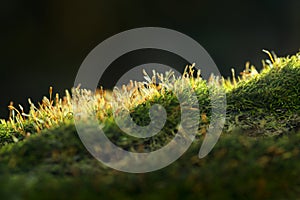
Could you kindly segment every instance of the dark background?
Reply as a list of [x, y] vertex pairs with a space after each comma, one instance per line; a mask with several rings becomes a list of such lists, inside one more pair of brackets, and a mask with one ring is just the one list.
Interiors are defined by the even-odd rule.
[[273, 0], [249, 1], [177, 1], [160, 1], [156, 0], [148, 1], [133, 0], [123, 1], [102, 1], [97, 0], [91, 1], [57, 0], [1, 0], [0, 7], [1, 32], [0, 37], [1, 50], [0, 59], [1, 74], [0, 101], [0, 118], [7, 118], [8, 114], [7, 106], [11, 100], [28, 108], [27, 98], [31, 97], [35, 102], [41, 100], [42, 96], [47, 95], [49, 86], [53, 86], [56, 93], [72, 87], [77, 71], [86, 55], [98, 44], [107, 38], [115, 34], [128, 29], [147, 26], [155, 26], [169, 28], [185, 33], [200, 43], [212, 57], [224, 76], [230, 76], [230, 68], [235, 67], [239, 72], [244, 66], [247, 60], [260, 67], [261, 60], [268, 56], [261, 52], [263, 48], [273, 50], [279, 55], [295, 54], [300, 48], [300, 0], [285, 1]]

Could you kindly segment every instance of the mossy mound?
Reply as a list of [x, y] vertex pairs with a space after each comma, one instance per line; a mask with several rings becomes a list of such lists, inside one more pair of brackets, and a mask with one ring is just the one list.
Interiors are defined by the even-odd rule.
[[293, 129], [300, 126], [299, 121], [300, 123], [300, 90], [299, 92], [300, 84], [300, 65], [299, 58], [293, 57], [291, 59], [281, 58], [281, 60], [273, 66], [264, 70], [259, 74], [247, 81], [240, 81], [234, 89], [227, 93], [227, 101], [228, 125], [232, 127], [228, 129], [243, 129], [248, 135], [257, 136], [276, 136], [289, 133]]
[[[300, 195], [299, 183], [300, 169], [300, 98], [300, 54], [291, 57], [272, 59], [272, 64], [264, 66], [264, 70], [258, 75], [253, 68], [247, 75], [240, 77], [240, 81], [231, 80], [223, 82], [219, 87], [225, 87], [227, 99], [227, 119], [222, 135], [212, 151], [208, 156], [202, 159], [198, 159], [198, 153], [210, 119], [210, 104], [208, 88], [204, 80], [190, 78], [199, 100], [201, 121], [198, 135], [189, 150], [179, 159], [168, 167], [154, 172], [143, 174], [130, 174], [113, 170], [102, 164], [90, 155], [79, 139], [74, 124], [71, 109], [70, 96], [67, 95], [64, 101], [59, 100], [58, 96], [52, 100], [52, 88], [49, 99], [43, 99], [41, 106], [37, 109], [32, 103], [30, 113], [26, 114], [10, 106], [13, 117], [6, 123], [3, 119], [0, 125], [0, 195], [1, 199], [85, 199], [99, 198], [112, 199], [164, 199], [168, 198], [179, 199], [196, 199], [200, 198], [223, 199], [230, 199], [235, 198], [250, 199], [273, 198], [271, 199], [296, 198]], [[142, 102], [131, 108], [131, 115], [136, 123], [140, 125], [147, 125], [150, 119], [148, 113], [150, 106], [158, 102], [165, 106], [168, 114], [167, 124], [158, 136], [151, 139], [138, 139], [125, 136], [115, 123], [109, 107], [98, 99], [96, 99], [97, 115], [104, 123], [104, 131], [113, 142], [127, 150], [138, 151], [142, 147], [148, 151], [158, 149], [176, 135], [176, 125], [180, 116], [178, 102], [171, 92], [161, 93], [163, 89], [150, 86], [139, 90], [146, 90]], [[125, 103], [131, 104], [134, 100]]]

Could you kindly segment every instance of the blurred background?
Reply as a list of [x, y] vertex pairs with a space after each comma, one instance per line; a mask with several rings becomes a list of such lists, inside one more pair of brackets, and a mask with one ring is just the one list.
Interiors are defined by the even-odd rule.
[[[153, 26], [169, 28], [185, 33], [200, 43], [208, 52], [214, 60], [223, 75], [228, 77], [231, 73], [230, 68], [235, 67], [238, 71], [243, 70], [246, 60], [259, 67], [262, 59], [268, 58], [261, 49], [274, 50], [277, 55], [288, 55], [296, 53], [300, 47], [300, 0], [294, 0], [282, 1], [278, 0], [242, 1], [210, 1], [192, 0], [183, 2], [154, 0], [150, 1], [131, 0], [123, 1], [111, 0], [107, 1], [99, 0], [80, 1], [76, 0], [2, 0], [0, 5], [0, 18], [1, 22], [0, 41], [1, 46], [0, 63], [1, 74], [0, 99], [0, 118], [8, 118], [8, 112], [7, 105], [13, 100], [15, 105], [21, 104], [28, 108], [27, 100], [29, 96], [34, 102], [40, 101], [44, 95], [48, 95], [49, 86], [53, 86], [55, 92], [63, 94], [64, 90], [72, 87], [77, 71], [86, 55], [98, 44], [107, 38], [122, 31], [138, 27]], [[117, 74], [111, 74], [112, 77]]]

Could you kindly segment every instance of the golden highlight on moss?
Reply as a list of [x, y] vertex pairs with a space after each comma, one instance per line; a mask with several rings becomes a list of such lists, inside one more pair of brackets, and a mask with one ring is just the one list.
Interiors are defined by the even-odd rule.
[[41, 130], [59, 126], [67, 123], [71, 123], [73, 119], [73, 106], [79, 106], [82, 112], [88, 113], [90, 112], [95, 113], [100, 121], [104, 121], [111, 116], [112, 108], [113, 104], [120, 109], [132, 110], [139, 105], [144, 103], [154, 98], [167, 96], [169, 90], [175, 87], [184, 89], [184, 83], [188, 82], [193, 88], [201, 93], [202, 87], [206, 87], [211, 83], [220, 87], [224, 88], [227, 94], [231, 95], [246, 85], [264, 78], [274, 69], [279, 72], [288, 66], [293, 65], [300, 69], [300, 52], [292, 56], [278, 58], [275, 54], [272, 55], [269, 51], [263, 50], [269, 55], [270, 59], [263, 61], [263, 67], [260, 74], [254, 66], [247, 62], [244, 70], [236, 77], [236, 72], [232, 68], [232, 77], [226, 79], [223, 77], [215, 77], [212, 75], [208, 82], [202, 79], [200, 70], [195, 72], [194, 64], [186, 67], [182, 77], [175, 77], [174, 72], [169, 71], [164, 74], [153, 71], [151, 76], [143, 71], [145, 82], [130, 81], [127, 85], [124, 85], [120, 88], [116, 88], [112, 91], [103, 90], [102, 87], [94, 91], [77, 88], [71, 88], [72, 96], [66, 89], [64, 97], [60, 98], [59, 94], [53, 94], [53, 88], [49, 87], [49, 97], [44, 97], [37, 107], [29, 98], [30, 109], [28, 113], [25, 113], [23, 108], [20, 104], [18, 109], [12, 102], [8, 107], [10, 114], [8, 120], [1, 120], [1, 125], [12, 129], [16, 132], [20, 133], [24, 136], [28, 136], [35, 132], [39, 133]]

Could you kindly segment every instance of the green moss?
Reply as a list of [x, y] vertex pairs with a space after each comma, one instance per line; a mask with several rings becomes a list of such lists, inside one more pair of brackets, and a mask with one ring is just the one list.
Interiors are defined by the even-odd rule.
[[260, 75], [246, 82], [240, 82], [235, 89], [227, 93], [227, 100], [228, 124], [232, 126], [239, 127], [245, 130], [248, 134], [257, 136], [262, 135], [266, 136], [267, 135], [272, 136], [277, 135], [286, 134], [293, 129], [300, 126], [300, 89], [300, 61], [293, 59], [291, 59], [278, 66], [271, 68]]
[[[8, 199], [71, 199], [90, 199], [94, 198], [115, 199], [197, 199], [201, 198], [220, 199], [257, 199], [266, 198], [270, 199], [297, 198], [300, 194], [299, 184], [300, 168], [300, 98], [300, 59], [299, 54], [288, 58], [278, 58], [259, 75], [254, 75], [249, 78], [242, 77], [236, 84], [227, 82], [222, 85], [226, 87], [227, 103], [227, 120], [221, 137], [211, 153], [203, 159], [198, 159], [198, 151], [210, 119], [210, 108], [209, 91], [205, 81], [192, 79], [199, 103], [201, 116], [198, 136], [189, 149], [181, 158], [166, 168], [151, 173], [141, 174], [129, 174], [113, 170], [103, 165], [91, 156], [79, 139], [68, 109], [57, 101], [57, 107], [53, 102], [45, 100], [42, 109], [43, 113], [39, 115], [33, 112], [32, 116], [27, 121], [19, 118], [0, 124], [0, 199]], [[105, 112], [104, 131], [111, 140], [119, 146], [130, 151], [140, 151], [141, 146], [146, 151], [158, 149], [172, 139], [176, 133], [176, 125], [180, 118], [179, 105], [175, 95], [168, 93], [156, 93], [145, 101], [131, 109], [131, 115], [136, 123], [140, 125], [147, 125], [150, 121], [148, 113], [150, 106], [156, 103], [160, 103], [166, 108], [168, 116], [166, 125], [158, 135], [150, 139], [138, 139], [124, 135], [114, 122], [109, 108]]]

